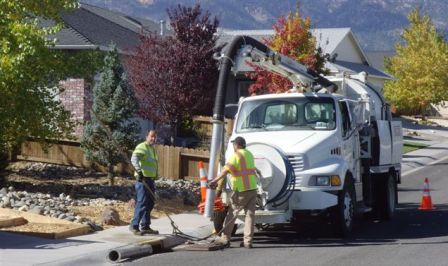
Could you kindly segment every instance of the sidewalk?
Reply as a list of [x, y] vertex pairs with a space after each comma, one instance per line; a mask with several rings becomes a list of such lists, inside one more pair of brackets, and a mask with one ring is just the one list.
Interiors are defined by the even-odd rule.
[[424, 125], [414, 124], [406, 120], [402, 120], [404, 141], [414, 142], [428, 145], [428, 147], [410, 152], [403, 155], [402, 164], [402, 175], [404, 175], [419, 168], [436, 162], [447, 157], [448, 155], [448, 127], [437, 127]]
[[[0, 265], [6, 265], [10, 266], [17, 265], [91, 265], [111, 265], [107, 258], [108, 252], [110, 249], [147, 240], [160, 238], [172, 234], [172, 229], [170, 221], [167, 217], [152, 220], [152, 227], [160, 231], [160, 235], [156, 236], [136, 236], [129, 232], [128, 226], [122, 226], [86, 235], [59, 240], [32, 237], [16, 234], [0, 232]], [[174, 215], [171, 217], [180, 229], [186, 234], [196, 237], [204, 237], [212, 233], [212, 225], [211, 221], [196, 213], [186, 213], [184, 214]], [[180, 237], [178, 241], [183, 241]]]
[[[430, 146], [407, 153], [403, 155], [402, 164], [401, 162], [402, 170], [401, 168], [402, 175], [404, 175], [416, 170], [416, 169], [435, 163], [440, 160], [448, 159], [448, 142], [446, 141], [442, 142], [438, 142], [432, 141], [432, 143], [425, 142]], [[418, 142], [413, 139], [409, 139], [409, 141]]]

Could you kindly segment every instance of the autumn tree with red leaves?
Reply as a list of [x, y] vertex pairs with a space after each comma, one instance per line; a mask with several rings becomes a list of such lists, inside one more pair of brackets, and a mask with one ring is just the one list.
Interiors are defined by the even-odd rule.
[[[321, 49], [316, 49], [316, 40], [309, 31], [311, 22], [309, 17], [303, 19], [297, 6], [297, 12], [289, 14], [286, 18], [282, 16], [278, 19], [277, 23], [273, 26], [275, 34], [272, 38], [264, 39], [263, 42], [273, 50], [289, 57], [297, 61], [311, 69], [319, 73], [324, 73], [325, 56], [322, 55]], [[255, 65], [250, 65], [256, 70], [246, 75], [256, 82], [249, 87], [249, 92], [253, 94], [278, 93], [287, 91], [292, 88], [292, 83], [286, 78], [268, 71], [266, 71]]]
[[172, 136], [176, 136], [176, 128], [184, 118], [197, 114], [210, 114], [212, 110], [213, 99], [218, 75], [217, 66], [212, 55], [218, 50], [215, 46], [217, 38], [215, 35], [219, 22], [216, 17], [211, 20], [209, 12], [203, 12], [199, 4], [191, 8], [179, 5], [175, 8], [167, 10], [174, 36], [162, 36], [141, 35], [141, 44], [133, 51], [133, 56], [126, 62], [130, 84], [134, 87], [136, 96], [139, 102], [140, 109], [139, 113], [144, 118], [152, 121], [156, 124], [169, 124], [172, 131]]

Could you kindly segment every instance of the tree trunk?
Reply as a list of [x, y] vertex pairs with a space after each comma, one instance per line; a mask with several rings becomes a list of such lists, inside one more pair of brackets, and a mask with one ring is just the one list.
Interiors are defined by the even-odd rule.
[[5, 184], [5, 170], [9, 163], [8, 157], [9, 157], [7, 153], [5, 152], [0, 151], [0, 188], [4, 186]]
[[112, 164], [108, 164], [108, 171], [107, 175], [109, 179], [109, 185], [112, 186], [114, 185], [114, 177], [113, 166]]
[[171, 123], [170, 125], [169, 123], [169, 129], [170, 139], [169, 141], [171, 146], [175, 146], [175, 139], [177, 136], [177, 127], [175, 123]]
[[174, 141], [178, 136], [178, 129], [177, 122], [176, 122], [170, 127], [171, 131], [171, 135], [173, 136], [172, 146], [175, 146], [175, 141]]

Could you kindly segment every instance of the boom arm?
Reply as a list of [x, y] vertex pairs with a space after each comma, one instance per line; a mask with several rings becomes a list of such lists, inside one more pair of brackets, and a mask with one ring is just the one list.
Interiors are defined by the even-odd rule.
[[281, 76], [289, 79], [293, 84], [294, 88], [310, 88], [315, 81], [314, 77], [307, 73], [307, 68], [303, 65], [287, 57], [275, 52], [269, 51], [267, 54], [249, 45], [247, 45], [242, 49], [243, 53], [243, 57], [246, 53], [249, 56], [249, 60], [252, 64], [256, 65], [265, 70], [272, 72]]
[[304, 65], [286, 56], [268, 49], [267, 52], [262, 51], [251, 45], [244, 45], [240, 50], [239, 54], [236, 57], [234, 71], [238, 72], [243, 69], [248, 62], [263, 69], [279, 75], [288, 79], [292, 82], [294, 89], [301, 89], [305, 92], [316, 91], [322, 88], [326, 88], [329, 90], [334, 88], [335, 84], [326, 79]]

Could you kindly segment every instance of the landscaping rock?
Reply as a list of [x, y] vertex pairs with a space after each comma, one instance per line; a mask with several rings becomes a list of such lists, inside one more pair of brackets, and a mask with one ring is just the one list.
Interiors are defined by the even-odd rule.
[[[26, 209], [30, 212], [52, 217], [69, 220], [80, 223], [90, 223], [90, 227], [94, 230], [101, 230], [102, 228], [85, 217], [77, 216], [69, 212], [69, 207], [76, 206], [79, 208], [86, 206], [103, 208], [103, 206], [108, 206], [112, 207], [118, 201], [128, 202], [128, 205], [131, 210], [135, 208], [135, 190], [132, 182], [124, 183], [128, 185], [106, 186], [94, 183], [79, 185], [66, 184], [36, 185], [30, 182], [24, 182], [18, 181], [12, 186], [0, 188], [0, 207], [22, 209]], [[156, 189], [156, 195], [161, 199], [179, 199], [187, 205], [196, 206], [200, 200], [200, 187], [198, 182], [183, 180], [173, 180], [163, 177], [155, 181]], [[24, 176], [28, 176], [51, 180], [63, 179], [69, 177], [84, 178], [88, 174], [89, 178], [94, 174], [98, 176], [105, 175], [99, 173], [87, 173], [86, 169], [41, 163], [27, 162], [22, 166], [13, 169], [14, 173]], [[112, 224], [118, 222], [120, 217], [116, 218], [111, 210], [105, 209], [104, 214], [104, 224]]]
[[28, 211], [28, 207], [25, 205], [20, 207], [17, 209], [20, 211]]
[[94, 223], [89, 221], [90, 222], [85, 222], [85, 224], [89, 225], [92, 231], [99, 231], [103, 230], [103, 227], [100, 226]]
[[[15, 188], [9, 187], [6, 195], [0, 198], [0, 206], [4, 208], [13, 208], [22, 211], [26, 211], [47, 216], [81, 223], [84, 222], [89, 222], [93, 225], [90, 226], [97, 229], [102, 228], [82, 217], [77, 217], [71, 212], [69, 212], [67, 207], [75, 200], [71, 199], [67, 200], [66, 194], [61, 197], [61, 195], [53, 197], [49, 194], [44, 195], [41, 193], [32, 193], [25, 191], [15, 191]], [[78, 205], [86, 204], [89, 205], [89, 201], [82, 199], [76, 201]], [[95, 199], [97, 205], [106, 199]], [[0, 191], [6, 192], [6, 188], [2, 188]]]
[[41, 215], [44, 213], [44, 208], [39, 206], [36, 206], [28, 211], [31, 213], [33, 213]]
[[110, 225], [119, 225], [120, 221], [120, 218], [118, 212], [114, 209], [110, 207], [106, 207], [102, 213], [102, 218], [101, 216], [102, 222], [103, 224]]

